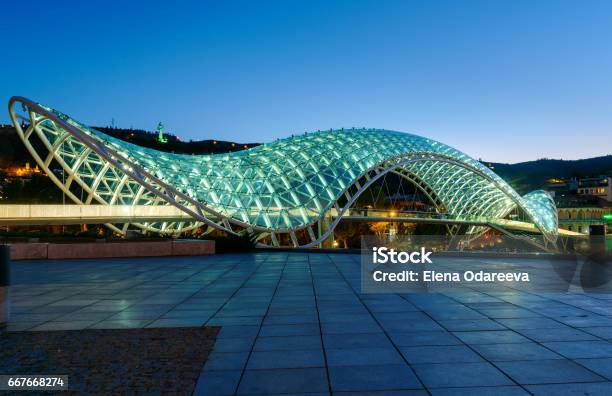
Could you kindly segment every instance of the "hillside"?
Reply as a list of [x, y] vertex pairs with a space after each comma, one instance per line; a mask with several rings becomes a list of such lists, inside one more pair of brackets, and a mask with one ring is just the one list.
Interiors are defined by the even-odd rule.
[[500, 176], [515, 188], [518, 192], [523, 194], [538, 188], [544, 186], [546, 179], [553, 178], [570, 178], [574, 177], [579, 178], [591, 176], [606, 175], [612, 175], [612, 155], [576, 160], [565, 160], [543, 159], [513, 164], [508, 164], [482, 161], [484, 164], [490, 167]]
[[141, 130], [101, 127], [92, 127], [95, 129], [109, 135], [131, 143], [165, 152], [171, 152], [179, 154], [215, 154], [238, 151], [259, 145], [259, 143], [240, 143], [228, 141], [214, 140], [210, 139], [206, 140], [196, 140], [182, 141], [176, 135], [168, 134], [163, 135], [167, 138], [167, 143], [160, 143], [157, 139], [158, 133]]
[[[4, 203], [30, 203], [47, 204], [63, 202], [61, 190], [56, 187], [51, 179], [40, 173], [14, 177], [17, 170], [24, 170], [27, 163], [33, 168], [36, 163], [19, 138], [13, 126], [0, 125], [0, 186], [0, 200]], [[140, 130], [112, 128], [94, 128], [110, 135], [138, 145], [162, 151], [186, 154], [215, 154], [228, 152], [239, 151], [258, 144], [246, 144], [224, 141], [209, 140], [182, 142], [176, 136], [168, 134], [166, 143], [157, 142], [157, 133]], [[37, 150], [41, 147], [40, 141], [33, 141], [34, 145]]]
[[[145, 147], [151, 148], [162, 151], [186, 154], [215, 154], [242, 150], [251, 147], [258, 145], [257, 143], [239, 143], [235, 142], [211, 140], [189, 141], [185, 142], [173, 135], [169, 134], [165, 135], [168, 140], [166, 144], [159, 143], [156, 139], [157, 133], [141, 130], [115, 128], [97, 127], [93, 128], [112, 136]], [[13, 126], [0, 125], [0, 140], [2, 143], [0, 146], [0, 168], [5, 168], [10, 166], [21, 165], [27, 161], [31, 162], [33, 166], [34, 162], [19, 138]]]
[[0, 140], [3, 144], [0, 144], [0, 168], [4, 168], [15, 165], [22, 165], [24, 162], [29, 161], [34, 164], [33, 160], [24, 145], [19, 138], [13, 126], [0, 126]]

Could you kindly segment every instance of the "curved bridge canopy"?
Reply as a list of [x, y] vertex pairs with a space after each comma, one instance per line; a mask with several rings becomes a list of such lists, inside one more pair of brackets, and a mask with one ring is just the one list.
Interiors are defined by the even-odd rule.
[[[9, 103], [10, 114], [21, 138], [38, 163], [75, 202], [81, 204], [130, 205], [173, 205], [187, 213], [194, 221], [190, 222], [155, 224], [150, 223], [136, 224], [143, 229], [165, 232], [181, 232], [204, 225], [229, 232], [242, 228], [266, 238], [274, 245], [312, 246], [321, 242], [325, 236], [316, 230], [316, 225], [331, 209], [340, 214], [347, 210], [361, 193], [376, 180], [388, 172], [394, 172], [412, 181], [432, 200], [438, 211], [462, 218], [503, 218], [517, 208], [524, 213], [550, 242], [556, 238], [558, 221], [554, 203], [548, 194], [542, 191], [533, 192], [522, 197], [490, 169], [456, 149], [430, 139], [406, 133], [379, 129], [346, 129], [321, 131], [294, 136], [238, 152], [215, 155], [186, 155], [165, 153], [135, 145], [112, 137], [90, 128], [55, 110], [23, 98], [15, 97]], [[62, 181], [49, 168], [60, 165], [66, 176]], [[81, 188], [80, 196], [71, 187], [73, 183]]]

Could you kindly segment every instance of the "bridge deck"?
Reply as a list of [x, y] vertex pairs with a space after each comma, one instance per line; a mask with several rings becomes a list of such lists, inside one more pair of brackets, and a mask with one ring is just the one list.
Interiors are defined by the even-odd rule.
[[72, 204], [62, 205], [25, 205], [0, 205], [0, 224], [7, 225], [45, 225], [68, 224], [88, 224], [111, 223], [179, 221], [193, 221], [190, 216], [177, 208], [172, 206], [153, 206], [107, 205], [76, 205]]
[[[475, 220], [465, 219], [426, 217], [394, 216], [365, 216], [349, 215], [342, 218], [343, 221], [369, 221], [392, 222], [420, 223], [431, 224], [454, 224], [491, 227], [491, 225], [498, 226], [508, 229], [525, 232], [537, 232], [536, 226], [532, 223], [503, 219], [489, 220], [479, 219]], [[559, 235], [566, 236], [586, 236], [583, 234], [558, 228]]]
[[[0, 225], [32, 225], [81, 224], [161, 222], [180, 221], [194, 221], [190, 216], [174, 206], [164, 205], [155, 206], [105, 205], [77, 205], [73, 204], [59, 205], [41, 205], [18, 204], [14, 205], [0, 205]], [[370, 221], [403, 222], [435, 224], [456, 224], [482, 226], [498, 226], [517, 231], [530, 232], [536, 231], [534, 224], [515, 220], [497, 219], [476, 219], [445, 217], [436, 214], [423, 212], [397, 212], [389, 210], [366, 210], [356, 209], [342, 215], [342, 221]], [[559, 229], [559, 234], [566, 236], [585, 236], [580, 233]], [[337, 213], [332, 209], [332, 217], [337, 217]]]

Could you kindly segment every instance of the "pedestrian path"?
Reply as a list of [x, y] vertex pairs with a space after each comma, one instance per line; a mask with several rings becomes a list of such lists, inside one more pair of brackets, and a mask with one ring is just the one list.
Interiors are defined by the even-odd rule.
[[[100, 328], [222, 326], [219, 336], [199, 379], [195, 395], [309, 394], [313, 395], [344, 394], [445, 395], [462, 394], [490, 395], [557, 394], [612, 394], [612, 295], [600, 294], [589, 295], [568, 293], [546, 294], [523, 293], [507, 289], [446, 294], [360, 294], [360, 256], [347, 254], [260, 253], [201, 257], [23, 262], [13, 264], [13, 300], [10, 330], [46, 330]], [[511, 267], [526, 261], [503, 259]], [[462, 258], [447, 258], [451, 264], [461, 265]]]

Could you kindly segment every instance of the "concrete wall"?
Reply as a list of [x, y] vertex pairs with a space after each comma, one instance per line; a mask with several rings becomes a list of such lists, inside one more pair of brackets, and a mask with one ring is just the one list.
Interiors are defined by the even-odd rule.
[[215, 253], [215, 241], [187, 240], [171, 240], [173, 241], [137, 242], [133, 241], [127, 242], [114, 242], [68, 243], [11, 243], [11, 258], [15, 260], [60, 259], [102, 258], [125, 257], [181, 256], [209, 255]]

